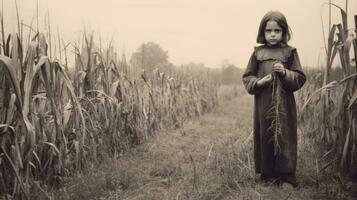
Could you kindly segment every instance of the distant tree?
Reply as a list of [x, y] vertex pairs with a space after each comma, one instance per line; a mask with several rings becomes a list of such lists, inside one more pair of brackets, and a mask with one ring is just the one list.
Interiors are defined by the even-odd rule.
[[154, 70], [156, 68], [161, 68], [166, 65], [170, 65], [168, 61], [168, 52], [164, 50], [157, 44], [153, 42], [149, 42], [147, 43], [143, 43], [132, 55], [130, 61], [134, 66], [150, 71]]
[[231, 64], [225, 64], [222, 68], [222, 73], [221, 80], [222, 84], [240, 84], [241, 82], [242, 70], [236, 67], [235, 65]]

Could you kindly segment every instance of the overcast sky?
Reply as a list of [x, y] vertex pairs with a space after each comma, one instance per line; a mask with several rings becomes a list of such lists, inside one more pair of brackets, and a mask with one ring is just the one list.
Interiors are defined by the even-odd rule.
[[[269, 10], [278, 10], [284, 13], [293, 32], [293, 37], [289, 44], [297, 48], [303, 65], [316, 66], [318, 55], [323, 44], [322, 30], [320, 14], [321, 5], [329, 0], [183, 0], [39, 0], [39, 10], [40, 26], [44, 25], [44, 16], [49, 10], [51, 21], [52, 30], [56, 30], [58, 26], [62, 36], [65, 40], [71, 42], [76, 41], [80, 32], [84, 27], [95, 32], [98, 38], [100, 34], [104, 41], [110, 41], [112, 38], [120, 54], [124, 48], [128, 57], [143, 42], [153, 41], [169, 52], [169, 60], [174, 64], [179, 65], [191, 62], [203, 63], [210, 67], [220, 67], [223, 62], [227, 61], [239, 67], [245, 68], [255, 43], [258, 26], [263, 15]], [[29, 25], [36, 12], [36, 0], [17, 0], [20, 12], [20, 17]], [[4, 0], [5, 30], [16, 30], [16, 20], [14, 0]], [[349, 28], [353, 27], [353, 14], [357, 14], [357, 0], [349, 0]], [[325, 25], [328, 26], [328, 6], [324, 6], [321, 11]], [[339, 11], [333, 7], [333, 22], [340, 22]], [[331, 0], [336, 4], [345, 7], [345, 0]]]

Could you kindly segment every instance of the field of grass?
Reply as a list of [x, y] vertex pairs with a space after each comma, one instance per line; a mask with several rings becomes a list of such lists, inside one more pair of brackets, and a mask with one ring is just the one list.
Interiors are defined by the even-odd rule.
[[[357, 194], [356, 185], [351, 184], [342, 184], [332, 177], [328, 177], [324, 174], [316, 171], [316, 154], [313, 146], [308, 138], [299, 131], [297, 176], [300, 185], [297, 189], [267, 185], [261, 182], [254, 172], [254, 166], [252, 154], [252, 119], [253, 97], [245, 93], [243, 86], [237, 86], [239, 95], [227, 99], [224, 95], [220, 96], [219, 105], [212, 112], [185, 122], [181, 128], [174, 130], [163, 130], [144, 143], [128, 151], [115, 160], [109, 160], [101, 165], [99, 169], [92, 169], [89, 174], [76, 176], [68, 181], [62, 189], [53, 191], [48, 194], [64, 199], [161, 199], [270, 199], [352, 199]], [[221, 88], [219, 94], [223, 94], [228, 91], [233, 91], [233, 87], [226, 86]]]

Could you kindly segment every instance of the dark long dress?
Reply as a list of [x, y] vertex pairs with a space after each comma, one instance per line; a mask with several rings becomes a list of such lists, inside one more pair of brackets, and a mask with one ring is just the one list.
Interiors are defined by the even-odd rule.
[[[250, 59], [243, 77], [243, 82], [249, 94], [254, 94], [254, 147], [255, 169], [256, 173], [267, 174], [295, 174], [297, 157], [297, 116], [295, 100], [293, 92], [301, 88], [305, 82], [306, 78], [302, 70], [296, 49], [282, 43], [281, 45], [272, 47], [265, 45], [256, 47]], [[278, 140], [280, 147], [279, 153], [274, 153], [273, 133], [270, 128], [273, 119], [268, 117], [270, 111], [269, 110], [272, 106], [272, 84], [262, 87], [256, 86], [259, 79], [272, 72], [273, 66], [276, 61], [282, 62], [286, 69], [286, 76], [279, 78], [281, 82], [283, 90], [282, 94], [284, 114], [279, 116], [282, 117], [281, 124], [281, 133]]]

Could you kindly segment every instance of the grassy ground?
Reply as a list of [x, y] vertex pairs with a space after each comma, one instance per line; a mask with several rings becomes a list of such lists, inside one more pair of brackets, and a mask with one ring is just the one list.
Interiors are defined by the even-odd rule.
[[176, 199], [353, 199], [351, 192], [346, 192], [347, 188], [327, 178], [320, 172], [316, 172], [316, 165], [313, 150], [313, 146], [308, 144], [308, 139], [304, 138], [299, 133], [299, 155], [297, 175], [300, 185], [297, 189], [267, 185], [260, 182], [258, 177], [254, 172], [254, 165], [252, 155], [252, 140], [251, 142], [253, 97], [243, 92], [242, 88], [238, 88], [237, 97], [229, 95], [225, 88], [221, 94], [220, 105], [212, 112], [201, 117], [185, 122], [183, 128], [175, 130], [163, 131], [151, 138], [145, 143], [136, 147], [116, 160], [104, 162], [99, 169], [91, 170], [87, 175], [78, 175], [71, 179], [61, 190], [51, 193], [59, 199], [133, 199], [137, 200]]

